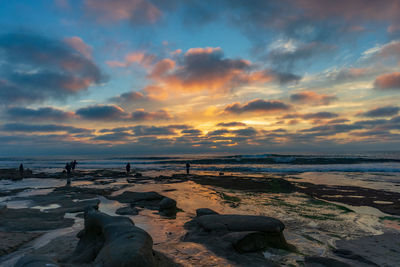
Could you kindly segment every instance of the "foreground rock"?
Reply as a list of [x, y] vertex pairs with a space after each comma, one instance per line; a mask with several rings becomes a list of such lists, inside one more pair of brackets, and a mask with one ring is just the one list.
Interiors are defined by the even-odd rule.
[[252, 192], [258, 192], [281, 193], [290, 193], [295, 191], [296, 187], [290, 182], [284, 179], [275, 177], [274, 178], [264, 177], [263, 178], [251, 177], [224, 176], [223, 178], [216, 176], [204, 176], [190, 175], [189, 179], [199, 184], [203, 185], [207, 185], [216, 186], [228, 189], [240, 190]]
[[207, 246], [217, 254], [222, 256], [239, 264], [255, 264], [265, 266], [274, 266], [271, 262], [265, 259], [260, 252], [270, 247], [275, 248], [284, 249], [290, 251], [295, 251], [294, 247], [287, 243], [283, 235], [284, 225], [281, 221], [273, 218], [264, 216], [242, 215], [221, 215], [209, 209], [200, 209], [196, 211], [197, 217], [184, 225], [188, 229], [188, 233], [183, 240], [187, 241], [201, 243]]
[[16, 267], [59, 267], [60, 265], [54, 261], [54, 260], [49, 257], [41, 255], [28, 255], [23, 257], [13, 266]]
[[305, 266], [308, 267], [351, 267], [352, 265], [346, 263], [335, 259], [326, 257], [310, 256], [306, 256], [305, 259]]
[[337, 240], [335, 244], [337, 248], [334, 252], [336, 255], [342, 258], [352, 260], [363, 266], [399, 266], [400, 254], [400, 233], [387, 233], [380, 235], [376, 235], [366, 236], [350, 240]]
[[0, 232], [0, 256], [11, 253], [26, 243], [40, 236], [42, 234], [40, 233], [34, 233], [14, 232]]
[[334, 202], [342, 203], [354, 206], [368, 206], [376, 208], [385, 213], [396, 215], [400, 215], [400, 193], [388, 191], [378, 190], [354, 186], [341, 186], [331, 185], [315, 184], [303, 182], [297, 182], [297, 191], [304, 193], [316, 198]]
[[80, 240], [71, 258], [71, 263], [87, 263], [96, 266], [176, 266], [170, 261], [166, 257], [152, 249], [153, 241], [150, 235], [140, 228], [136, 227], [129, 218], [117, 216], [110, 216], [92, 209], [88, 209], [85, 213], [85, 228], [78, 235]]
[[[158, 210], [162, 215], [169, 216], [175, 216], [179, 210], [176, 205], [176, 201], [172, 199], [159, 194], [156, 192], [136, 192], [126, 191], [121, 194], [113, 197], [107, 197], [113, 200], [116, 200], [122, 203], [130, 203], [131, 208], [140, 207], [152, 210]], [[126, 209], [123, 210], [126, 211]]]
[[28, 200], [33, 202], [33, 206], [38, 206], [45, 207], [54, 204], [61, 206], [56, 208], [46, 210], [46, 212], [51, 213], [58, 213], [62, 214], [69, 213], [83, 212], [87, 206], [96, 208], [101, 201], [96, 197], [99, 195], [108, 196], [112, 191], [103, 189], [86, 188], [67, 186], [57, 188], [53, 191], [45, 195], [38, 195], [20, 198], [16, 198], [13, 200]]
[[8, 209], [5, 211], [0, 213], [0, 229], [6, 231], [33, 231], [50, 230], [60, 228], [68, 227], [73, 225], [75, 219], [65, 218], [63, 213], [48, 213], [42, 212], [36, 209], [29, 209], [26, 208], [22, 209]]

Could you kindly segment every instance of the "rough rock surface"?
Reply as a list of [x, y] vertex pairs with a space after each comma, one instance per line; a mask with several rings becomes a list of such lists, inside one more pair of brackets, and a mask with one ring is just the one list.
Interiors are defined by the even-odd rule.
[[40, 236], [42, 234], [40, 233], [34, 233], [14, 232], [0, 232], [0, 256], [7, 254], [8, 254], [14, 251], [24, 244]]
[[199, 217], [205, 215], [214, 215], [218, 214], [218, 213], [208, 208], [199, 208], [201, 209], [197, 209], [196, 212], [196, 216]]
[[263, 257], [260, 251], [264, 250], [269, 247], [284, 249], [291, 251], [296, 250], [293, 246], [287, 243], [283, 235], [284, 225], [282, 222], [276, 219], [264, 216], [242, 215], [221, 215], [210, 209], [204, 208], [196, 211], [197, 217], [191, 221], [185, 224], [185, 228], [189, 230], [184, 239], [186, 241], [194, 242], [203, 244], [215, 253], [232, 261], [240, 265], [269, 266], [274, 266], [274, 264]]
[[72, 262], [81, 263], [91, 263], [95, 266], [173, 266], [173, 263], [168, 261], [165, 257], [161, 257], [152, 249], [153, 241], [150, 235], [140, 228], [136, 227], [129, 218], [117, 216], [110, 216], [92, 209], [88, 209], [85, 213], [85, 228], [78, 235], [80, 240], [71, 258]]
[[41, 255], [27, 255], [18, 260], [14, 267], [56, 267], [61, 266], [49, 257]]
[[288, 193], [293, 192], [297, 189], [292, 183], [284, 179], [273, 177], [275, 178], [263, 177], [262, 179], [255, 177], [224, 176], [222, 180], [221, 177], [217, 176], [190, 175], [189, 179], [199, 184], [203, 185], [207, 185], [216, 186], [229, 189], [249, 191], [250, 192], [260, 192], [283, 193]]
[[306, 256], [305, 259], [305, 266], [308, 267], [351, 267], [352, 265], [346, 263], [332, 258], [315, 256]]
[[400, 250], [400, 233], [392, 233], [388, 232], [381, 235], [366, 236], [350, 240], [337, 240], [335, 244], [337, 249], [333, 251], [336, 255], [342, 258], [352, 260], [363, 266], [399, 266]]
[[133, 208], [137, 206], [139, 207], [146, 208], [152, 210], [156, 210], [160, 211], [160, 214], [167, 216], [172, 216], [176, 215], [177, 211], [179, 210], [176, 206], [176, 201], [170, 198], [161, 195], [156, 192], [136, 192], [126, 191], [121, 194], [113, 197], [107, 197], [113, 200], [116, 200], [122, 203], [130, 203], [131, 207]]
[[137, 208], [127, 207], [124, 207], [120, 208], [116, 210], [116, 214], [121, 215], [137, 215], [139, 214], [139, 210]]
[[48, 213], [42, 212], [36, 209], [25, 209], [8, 209], [4, 212], [0, 213], [0, 229], [7, 231], [31, 231], [50, 230], [60, 228], [68, 227], [73, 225], [74, 220], [69, 218], [64, 218], [64, 213]]
[[221, 229], [221, 227], [225, 227], [229, 231], [234, 231], [238, 232], [243, 231], [258, 231], [263, 232], [278, 233], [283, 231], [285, 226], [280, 220], [273, 218], [264, 216], [246, 215], [204, 215], [197, 218], [197, 221], [205, 230], [210, 231], [218, 229]]

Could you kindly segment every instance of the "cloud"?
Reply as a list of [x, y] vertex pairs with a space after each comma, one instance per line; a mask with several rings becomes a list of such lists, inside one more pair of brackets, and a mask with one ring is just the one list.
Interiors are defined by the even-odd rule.
[[338, 114], [329, 112], [319, 112], [315, 113], [310, 113], [302, 115], [302, 118], [307, 119], [318, 119], [316, 120], [323, 119], [330, 119], [338, 117]]
[[274, 71], [269, 69], [261, 70], [257, 69], [250, 61], [242, 59], [235, 59], [225, 58], [222, 49], [218, 47], [214, 48], [210, 47], [204, 48], [191, 48], [185, 53], [179, 56], [179, 60], [163, 59], [155, 64], [148, 77], [154, 80], [155, 84], [167, 90], [199, 91], [202, 90], [217, 91], [221, 92], [231, 90], [240, 86], [254, 84], [262, 84], [272, 82], [286, 83], [299, 81], [302, 78], [291, 73]]
[[229, 122], [225, 123], [221, 122], [223, 123], [218, 123], [217, 126], [226, 127], [239, 127], [246, 126], [246, 124], [241, 122]]
[[332, 95], [318, 94], [314, 92], [310, 91], [303, 91], [305, 92], [296, 93], [291, 95], [290, 98], [292, 102], [304, 104], [317, 105], [328, 105], [332, 102], [338, 99], [337, 98], [337, 97]]
[[127, 141], [132, 135], [128, 133], [124, 132], [116, 132], [118, 133], [114, 133], [99, 135], [93, 138], [92, 140], [101, 141]]
[[368, 111], [360, 114], [361, 116], [370, 117], [382, 117], [393, 116], [398, 114], [400, 110], [400, 108], [395, 106], [388, 106], [384, 107], [379, 107]]
[[129, 114], [124, 111], [125, 110], [120, 107], [115, 105], [92, 105], [94, 106], [90, 106], [78, 109], [75, 113], [81, 117], [81, 118], [91, 120], [119, 120], [130, 117], [129, 116]]
[[135, 136], [151, 136], [170, 135], [176, 135], [176, 128], [174, 127], [170, 127], [168, 126], [164, 127], [150, 126], [146, 126], [139, 125], [137, 126], [132, 127], [132, 128], [133, 131]]
[[170, 59], [163, 59], [159, 61], [158, 61], [153, 68], [149, 76], [150, 78], [157, 79], [158, 77], [162, 77], [168, 73], [170, 71], [174, 69], [176, 64], [174, 60]]
[[66, 132], [71, 134], [90, 133], [92, 132], [92, 130], [83, 128], [79, 128], [71, 126], [64, 125], [48, 124], [42, 125], [34, 124], [12, 123], [7, 123], [9, 124], [4, 124], [0, 126], [0, 130], [2, 131], [11, 132]]
[[51, 107], [46, 107], [35, 109], [19, 107], [12, 107], [5, 110], [5, 114], [9, 119], [16, 120], [32, 120], [36, 121], [47, 120], [63, 120], [70, 119], [74, 117], [74, 112], [67, 112], [63, 110]]
[[94, 120], [117, 121], [128, 121], [165, 120], [169, 120], [173, 117], [165, 110], [161, 109], [157, 111], [151, 112], [146, 111], [143, 109], [137, 109], [130, 113], [126, 111], [122, 108], [116, 105], [93, 105], [87, 107], [81, 108], [76, 111], [76, 115], [77, 115], [84, 119], [89, 120]]
[[72, 48], [63, 41], [55, 40], [31, 33], [12, 33], [0, 35], [0, 60], [3, 64], [0, 70], [0, 104], [11, 105], [9, 104], [41, 102], [47, 99], [64, 99], [68, 96], [75, 95], [80, 92], [85, 91], [89, 86], [99, 84], [105, 81], [106, 77], [94, 63]]
[[372, 69], [366, 68], [344, 68], [339, 71], [335, 73], [334, 74], [334, 81], [339, 82], [349, 81], [353, 81], [356, 79], [362, 78], [372, 74]]
[[131, 117], [131, 119], [135, 121], [152, 120], [167, 120], [172, 119], [172, 116], [165, 110], [160, 110], [153, 112], [147, 112], [143, 110], [145, 109], [137, 109], [136, 111], [132, 112]]
[[122, 21], [126, 20], [135, 25], [148, 24], [154, 23], [158, 21], [162, 14], [160, 10], [148, 0], [115, 0], [111, 1], [105, 0], [84, 0], [84, 4], [85, 10], [89, 16], [95, 18], [97, 22], [108, 23]]
[[334, 50], [337, 47], [330, 45], [325, 44], [317, 42], [309, 42], [311, 43], [299, 44], [292, 48], [281, 47], [275, 48], [269, 51], [268, 58], [273, 64], [287, 70], [292, 69], [297, 62], [301, 60], [307, 60], [317, 55], [323, 55]]
[[142, 52], [133, 52], [128, 54], [124, 56], [124, 61], [106, 61], [106, 64], [110, 66], [111, 67], [123, 67], [125, 68], [130, 66], [135, 63], [139, 64], [140, 65], [145, 68], [149, 68], [156, 57], [155, 55], [149, 54]]
[[280, 101], [275, 100], [271, 100], [267, 101], [260, 99], [255, 99], [253, 100], [248, 102], [242, 105], [239, 103], [234, 103], [229, 105], [225, 107], [224, 111], [227, 113], [242, 114], [240, 113], [248, 112], [269, 113], [273, 113], [290, 110], [290, 106]]
[[70, 46], [81, 54], [85, 57], [90, 60], [92, 59], [92, 52], [93, 48], [85, 43], [81, 38], [77, 36], [72, 36], [74, 37], [65, 38], [64, 41], [65, 42]]
[[400, 89], [400, 72], [392, 72], [394, 73], [385, 74], [378, 76], [375, 80], [374, 85], [375, 89], [385, 90], [396, 89], [396, 90]]

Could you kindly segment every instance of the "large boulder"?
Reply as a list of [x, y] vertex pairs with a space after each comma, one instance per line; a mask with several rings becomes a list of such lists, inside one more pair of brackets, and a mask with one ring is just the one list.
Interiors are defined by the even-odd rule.
[[156, 252], [152, 250], [153, 241], [150, 235], [145, 231], [135, 226], [133, 222], [128, 217], [110, 216], [92, 209], [88, 209], [85, 213], [85, 229], [78, 234], [80, 240], [72, 256], [72, 263], [88, 263], [97, 266], [169, 266], [172, 262], [159, 262], [167, 258], [158, 257]]
[[291, 251], [296, 251], [295, 247], [287, 243], [283, 235], [284, 225], [280, 220], [271, 217], [250, 215], [221, 215], [210, 209], [204, 208], [196, 210], [197, 216], [193, 221], [189, 222], [184, 226], [189, 230], [185, 238], [188, 241], [203, 243], [215, 248], [218, 243], [220, 248], [227, 244], [238, 252], [252, 252], [264, 250], [269, 247], [283, 249]]

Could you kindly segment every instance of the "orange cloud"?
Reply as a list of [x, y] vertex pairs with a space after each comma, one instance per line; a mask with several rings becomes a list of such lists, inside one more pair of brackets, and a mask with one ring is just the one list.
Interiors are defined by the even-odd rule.
[[114, 22], [122, 20], [127, 20], [134, 24], [155, 23], [159, 19], [161, 15], [161, 11], [149, 1], [145, 0], [115, 0], [111, 1], [107, 0], [84, 0], [85, 9], [90, 16], [94, 17], [97, 21], [102, 22]]
[[375, 80], [374, 85], [376, 89], [380, 89], [384, 90], [389, 89], [400, 89], [400, 72], [395, 72], [393, 73], [385, 74], [378, 76]]
[[332, 95], [318, 94], [314, 92], [310, 91], [303, 91], [305, 92], [296, 93], [291, 95], [290, 98], [292, 102], [294, 102], [304, 104], [324, 105], [328, 105], [333, 101], [337, 100], [337, 97]]
[[250, 61], [242, 59], [233, 59], [225, 58], [222, 49], [218, 47], [216, 48], [207, 47], [205, 48], [191, 48], [181, 56], [180, 60], [174, 61], [170, 59], [164, 59], [156, 63], [149, 76], [160, 86], [164, 87], [168, 90], [196, 91], [207, 90], [215, 92], [225, 92], [239, 86], [260, 83], [258, 84], [274, 81], [282, 83], [299, 80], [298, 76], [287, 73], [279, 73], [269, 70], [254, 70], [255, 67]]
[[88, 59], [91, 59], [92, 57], [92, 47], [86, 44], [81, 38], [77, 36], [72, 36], [74, 37], [65, 38], [64, 40], [67, 44], [80, 53]]
[[155, 55], [143, 53], [144, 52], [133, 52], [128, 54], [124, 56], [124, 61], [108, 61], [105, 63], [111, 67], [128, 67], [135, 63], [136, 63], [146, 68], [149, 68], [154, 60], [155, 59]]

